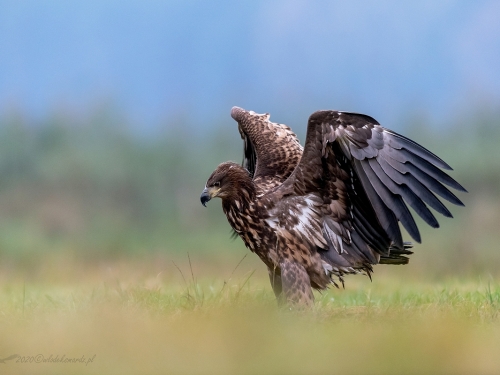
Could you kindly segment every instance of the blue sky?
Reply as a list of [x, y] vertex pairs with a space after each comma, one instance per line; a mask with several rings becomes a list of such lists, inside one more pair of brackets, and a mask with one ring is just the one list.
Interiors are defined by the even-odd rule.
[[318, 109], [342, 109], [369, 114], [388, 127], [399, 128], [397, 122], [409, 114], [421, 114], [435, 123], [449, 121], [470, 108], [498, 106], [500, 99], [500, 1], [314, 1], [309, 0], [243, 1], [200, 1], [24, 0], [0, 1], [0, 112], [21, 111], [28, 119], [42, 119], [60, 110], [78, 115], [90, 113], [104, 104], [115, 106], [137, 128], [152, 129], [175, 118], [182, 118], [198, 126], [228, 119], [231, 106], [236, 105], [259, 112], [271, 112], [272, 119], [292, 125], [304, 123], [311, 112]]

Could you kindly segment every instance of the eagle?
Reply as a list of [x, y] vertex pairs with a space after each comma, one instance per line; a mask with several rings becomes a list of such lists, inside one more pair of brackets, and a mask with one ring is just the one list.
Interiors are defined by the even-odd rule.
[[440, 198], [459, 206], [464, 205], [449, 188], [465, 192], [464, 188], [444, 171], [453, 169], [440, 158], [417, 143], [393, 131], [383, 127], [374, 118], [362, 114], [331, 110], [316, 111], [309, 117], [304, 148], [290, 128], [283, 124], [271, 122], [269, 113], [260, 114], [233, 106], [231, 116], [236, 121], [244, 144], [244, 157], [242, 165], [234, 162], [225, 162], [219, 165], [208, 179], [200, 198], [203, 205], [216, 196], [221, 198], [223, 210], [232, 229], [243, 240], [246, 247], [256, 254], [267, 266], [272, 288], [279, 303], [291, 306], [308, 306], [314, 303], [313, 289], [322, 290], [331, 285], [344, 286], [344, 275], [361, 273], [370, 277], [375, 264], [408, 264], [412, 243], [403, 241], [399, 222], [415, 242], [421, 243], [421, 236], [409, 207], [432, 227], [437, 228], [439, 224], [430, 208], [447, 217], [453, 217]]

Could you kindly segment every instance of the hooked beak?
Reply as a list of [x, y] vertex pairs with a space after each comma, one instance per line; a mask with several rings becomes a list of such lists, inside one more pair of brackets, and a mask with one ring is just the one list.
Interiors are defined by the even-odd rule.
[[200, 198], [202, 205], [206, 207], [206, 203], [210, 200], [211, 200], [212, 197], [208, 189], [209, 188], [205, 188], [202, 193], [200, 197]]

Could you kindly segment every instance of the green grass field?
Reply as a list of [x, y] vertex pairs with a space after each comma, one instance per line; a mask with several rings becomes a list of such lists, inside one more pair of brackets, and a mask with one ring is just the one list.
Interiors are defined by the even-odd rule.
[[241, 140], [231, 119], [207, 126], [194, 138], [189, 124], [173, 124], [168, 132], [152, 139], [144, 139], [126, 131], [120, 117], [105, 113], [86, 119], [57, 116], [35, 126], [21, 116], [0, 118], [0, 356], [0, 374], [274, 374], [500, 374], [500, 250], [500, 194], [499, 111], [468, 110], [459, 121], [449, 123], [446, 131], [418, 121], [401, 132], [436, 152], [456, 169], [451, 174], [471, 192], [459, 195], [467, 207], [449, 207], [455, 219], [438, 218], [443, 227], [435, 231], [417, 219], [424, 243], [415, 247], [409, 266], [376, 266], [372, 281], [362, 276], [347, 277], [345, 290], [331, 289], [317, 296], [313, 311], [297, 312], [277, 308], [264, 265], [244, 248], [241, 240], [229, 241], [230, 229], [217, 200], [204, 209], [198, 197], [212, 169], [223, 160], [241, 160]]
[[[55, 258], [36, 267], [36, 272], [12, 269], [2, 273], [0, 296], [0, 372], [12, 374], [41, 374], [54, 373], [77, 374], [256, 374], [340, 373], [345, 374], [494, 374], [500, 370], [500, 323], [500, 286], [489, 277], [478, 277], [426, 280], [407, 272], [410, 268], [377, 266], [373, 282], [362, 276], [348, 277], [345, 290], [332, 289], [317, 296], [317, 303], [312, 311], [297, 312], [277, 308], [262, 265], [249, 255], [238, 265], [237, 257], [231, 266], [209, 265], [203, 258], [179, 259], [173, 262], [162, 257], [145, 260], [120, 260], [90, 264]], [[50, 358], [60, 358], [77, 358], [83, 362], [42, 362]], [[17, 353], [18, 357], [1, 361]]]

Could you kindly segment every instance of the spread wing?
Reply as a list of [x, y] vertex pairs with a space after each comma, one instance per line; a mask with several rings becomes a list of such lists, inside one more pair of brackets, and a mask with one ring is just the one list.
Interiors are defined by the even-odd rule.
[[261, 194], [271, 189], [285, 181], [294, 170], [300, 159], [302, 152], [302, 148], [297, 137], [288, 126], [269, 121], [269, 114], [258, 114], [252, 111], [247, 111], [238, 107], [233, 107], [231, 111], [231, 116], [238, 122], [238, 126], [241, 136], [244, 141], [244, 156], [243, 165], [251, 174], [257, 187]]
[[[327, 250], [327, 258], [336, 264], [344, 260], [352, 266], [377, 263], [380, 254], [387, 259], [390, 251], [401, 254], [405, 252], [398, 221], [402, 224], [415, 241], [421, 242], [420, 234], [408, 205], [432, 227], [439, 227], [438, 222], [428, 206], [447, 217], [453, 216], [437, 196], [457, 205], [464, 205], [449, 189], [450, 187], [460, 191], [466, 190], [441, 169], [452, 170], [443, 160], [416, 143], [379, 125], [377, 121], [366, 115], [333, 111], [319, 111], [312, 114], [309, 119], [305, 147], [302, 157], [294, 172], [273, 194], [272, 201], [277, 202], [268, 222], [273, 225], [282, 236], [293, 236], [297, 238], [305, 238], [318, 247]], [[292, 219], [282, 214], [296, 205], [300, 196], [303, 208], [297, 224], [297, 219]]]

